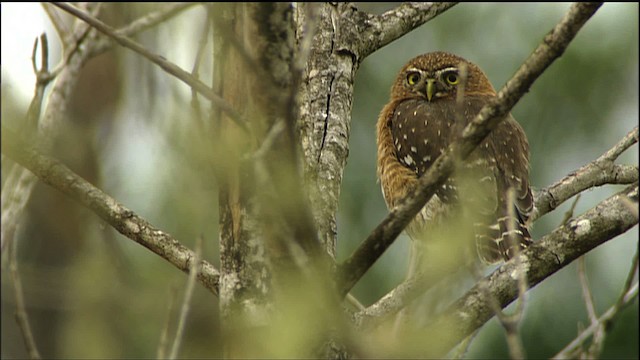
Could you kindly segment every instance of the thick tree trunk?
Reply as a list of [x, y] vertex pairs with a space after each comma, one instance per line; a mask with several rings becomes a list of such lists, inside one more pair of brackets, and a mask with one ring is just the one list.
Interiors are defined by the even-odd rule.
[[220, 250], [221, 262], [220, 303], [227, 346], [226, 353], [228, 357], [262, 356], [267, 353], [275, 316], [282, 316], [282, 306], [274, 303], [273, 296], [292, 296], [291, 289], [315, 282], [321, 288], [327, 288], [329, 283], [319, 279], [318, 272], [326, 274], [329, 268], [326, 253], [319, 240], [303, 185], [296, 126], [298, 115], [298, 84], [301, 72], [295, 68], [294, 59], [295, 36], [293, 24], [293, 7], [289, 4], [233, 4], [225, 7], [224, 23], [218, 27], [224, 42], [215, 58], [218, 73], [223, 74], [219, 92], [232, 107], [240, 111], [240, 121], [246, 124], [245, 130], [226, 116], [222, 116], [217, 133], [221, 136], [219, 152], [225, 159], [220, 165]]

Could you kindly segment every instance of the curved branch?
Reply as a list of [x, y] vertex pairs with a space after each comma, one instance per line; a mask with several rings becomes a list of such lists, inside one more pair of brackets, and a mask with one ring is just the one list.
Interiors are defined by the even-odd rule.
[[551, 63], [561, 55], [583, 25], [600, 7], [602, 3], [577, 3], [572, 5], [565, 17], [557, 24], [515, 74], [498, 93], [495, 101], [485, 106], [471, 123], [464, 129], [461, 139], [452, 143], [449, 147], [420, 179], [414, 191], [380, 223], [360, 246], [339, 268], [339, 287], [342, 295], [346, 294], [393, 242], [435, 192], [446, 180], [453, 171], [454, 162], [464, 160], [500, 122]]
[[617, 143], [617, 144], [595, 160], [572, 172], [568, 175], [555, 183], [545, 188], [535, 192], [535, 204], [534, 211], [530, 217], [529, 222], [533, 222], [547, 213], [552, 211], [566, 201], [575, 195], [590, 188], [600, 186], [606, 184], [629, 184], [638, 181], [638, 167], [630, 165], [618, 165], [613, 163], [619, 156], [619, 155], [634, 144], [638, 142], [638, 127], [636, 127]]
[[[150, 250], [163, 258], [185, 273], [189, 272], [196, 257], [193, 251], [184, 246], [170, 235], [154, 227], [147, 221], [119, 203], [115, 200], [82, 178], [57, 160], [42, 154], [32, 147], [15, 132], [2, 125], [2, 153], [29, 170], [45, 183], [57, 189], [91, 210], [97, 215], [116, 229], [120, 233]], [[198, 281], [217, 296], [218, 293], [219, 273], [208, 261], [200, 260], [198, 272]]]

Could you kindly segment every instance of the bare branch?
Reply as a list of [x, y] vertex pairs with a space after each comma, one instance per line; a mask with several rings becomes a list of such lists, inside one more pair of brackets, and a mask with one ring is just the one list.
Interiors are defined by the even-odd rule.
[[9, 256], [9, 269], [13, 284], [15, 300], [16, 300], [16, 320], [21, 331], [28, 355], [32, 359], [40, 359], [41, 357], [37, 348], [29, 322], [28, 315], [26, 308], [22, 286], [22, 283], [19, 274], [17, 264], [17, 248], [16, 244], [10, 244], [11, 252]]
[[[512, 276], [517, 273], [518, 261], [522, 261], [519, 268], [526, 269], [526, 276], [532, 287], [597, 246], [623, 233], [639, 222], [633, 210], [626, 203], [632, 200], [637, 207], [638, 195], [638, 185], [636, 184], [603, 201], [595, 207], [576, 219], [562, 225], [522, 252], [518, 260], [512, 259], [495, 270], [489, 277], [482, 280], [488, 283], [487, 287], [503, 308], [513, 301], [518, 295], [518, 277]], [[478, 284], [446, 312], [452, 317], [446, 324], [456, 330], [457, 342], [478, 328], [492, 317], [493, 313], [482, 290], [483, 285]], [[380, 323], [382, 319], [400, 310], [421, 292], [424, 282], [420, 277], [404, 282], [376, 303], [355, 316], [356, 326], [367, 327]], [[461, 322], [455, 326], [451, 325], [454, 316]], [[445, 321], [441, 317], [440, 322]], [[451, 347], [456, 343], [452, 342]]]
[[114, 29], [88, 14], [72, 6], [65, 3], [53, 3], [57, 6], [86, 22], [99, 31], [113, 39], [121, 45], [134, 51], [158, 66], [166, 72], [172, 75], [200, 93], [228, 115], [237, 124], [242, 128], [247, 130], [247, 122], [223, 99], [218, 95], [208, 86], [178, 66], [159, 55], [151, 52], [136, 42], [120, 34]]
[[43, 8], [47, 14], [55, 29], [59, 37], [64, 49], [68, 46], [70, 31], [58, 12], [50, 3], [43, 2], [41, 4]]
[[116, 31], [123, 36], [131, 36], [144, 31], [165, 22], [186, 10], [198, 4], [199, 3], [180, 2], [168, 4], [161, 9], [147, 14], [135, 20], [126, 26]]
[[359, 36], [354, 39], [355, 44], [350, 44], [352, 48], [358, 50], [360, 61], [372, 53], [429, 21], [457, 4], [456, 2], [436, 3], [414, 2], [406, 2], [394, 9], [377, 16], [360, 14], [369, 18], [364, 22], [366, 29], [357, 29]]
[[[199, 73], [202, 60], [205, 53], [208, 38], [211, 31], [211, 27], [212, 19], [208, 10], [207, 14], [207, 18], [204, 24], [200, 37], [198, 45], [198, 49], [196, 55], [193, 68], [191, 73], [194, 78], [199, 78]], [[192, 94], [191, 105], [196, 115], [196, 118], [199, 119], [199, 124], [203, 124], [200, 120], [202, 119], [200, 104], [198, 98], [197, 92], [192, 88]]]
[[447, 179], [452, 172], [454, 161], [464, 160], [475, 148], [504, 117], [550, 64], [561, 55], [583, 25], [600, 7], [602, 3], [575, 3], [565, 16], [548, 35], [497, 95], [496, 100], [484, 107], [476, 117], [464, 130], [461, 139], [451, 144], [445, 153], [440, 156], [425, 174], [421, 177], [415, 190], [379, 224], [369, 236], [340, 267], [339, 286], [342, 295], [346, 294], [391, 244], [435, 192]]
[[[554, 357], [555, 359], [562, 358], [575, 358], [579, 356], [581, 358], [598, 358], [603, 346], [606, 333], [611, 327], [609, 323], [618, 313], [624, 307], [637, 296], [637, 288], [638, 284], [633, 282], [635, 275], [638, 270], [638, 252], [637, 250], [621, 293], [615, 304], [604, 314], [598, 318], [586, 277], [586, 272], [584, 266], [584, 262], [585, 256], [581, 256], [578, 269], [589, 316], [591, 323], [589, 327], [579, 334], [576, 338]], [[580, 354], [585, 351], [581, 345], [590, 337], [592, 338], [591, 343], [587, 350], [587, 354]], [[628, 296], [635, 293], [636, 294], [631, 297]]]
[[[619, 314], [622, 309], [632, 303], [638, 297], [638, 283], [633, 284], [632, 281], [627, 281], [624, 289], [618, 301], [601, 316], [598, 318], [596, 323], [592, 322], [590, 326], [579, 334], [578, 336], [552, 358], [553, 359], [568, 359], [576, 358], [576, 352], [580, 351], [581, 345], [605, 324], [610, 322]], [[636, 271], [638, 270], [638, 254], [636, 253], [630, 273], [632, 275], [628, 278], [632, 280]]]
[[[638, 220], [624, 203], [623, 199], [627, 197], [638, 203], [638, 185], [634, 184], [600, 203], [595, 207], [565, 225], [558, 228], [521, 252], [520, 260], [530, 285], [533, 287], [571, 262], [596, 247], [625, 232], [637, 224]], [[432, 339], [433, 357], [441, 356], [460, 341], [491, 319], [493, 313], [481, 289], [482, 284], [477, 284], [469, 292], [457, 301], [425, 329], [424, 339]], [[482, 281], [486, 283], [492, 295], [497, 298], [503, 308], [512, 302], [518, 295], [517, 277], [513, 276], [517, 269], [515, 258], [503, 265]]]
[[169, 358], [170, 359], [176, 359], [178, 354], [184, 333], [185, 322], [189, 311], [195, 283], [198, 273], [198, 269], [196, 265], [200, 262], [202, 249], [202, 235], [196, 239], [196, 242], [194, 252], [194, 258], [191, 264], [183, 301], [178, 322], [178, 326]]
[[[5, 182], [2, 193], [2, 227], [0, 239], [0, 251], [3, 252], [12, 241], [18, 224], [20, 214], [29, 198], [31, 186], [35, 183], [35, 179], [30, 175], [21, 171], [17, 168], [13, 168], [9, 173]], [[27, 136], [32, 136], [37, 133], [39, 120], [41, 116], [45, 90], [47, 86], [53, 78], [49, 73], [48, 62], [48, 39], [45, 33], [36, 38], [32, 54], [32, 65], [36, 78], [36, 83], [34, 96], [28, 108], [24, 125], [19, 131]], [[39, 43], [41, 46], [41, 65], [39, 69], [36, 63], [36, 55]]]
[[[2, 126], [2, 153], [28, 169], [45, 183], [59, 190], [91, 210], [125, 236], [147, 248], [184, 272], [189, 272], [193, 263], [194, 253], [180, 243], [170, 235], [154, 227], [148, 222], [76, 174], [63, 164], [58, 161], [39, 152], [32, 147], [16, 133]], [[216, 295], [218, 294], [219, 272], [208, 262], [201, 260], [199, 264], [198, 277], [199, 282]]]
[[172, 314], [174, 306], [177, 296], [177, 288], [171, 285], [170, 290], [169, 302], [167, 312], [167, 318], [162, 331], [157, 351], [157, 359], [165, 359], [168, 342], [168, 335], [171, 323]]
[[595, 160], [574, 171], [555, 183], [535, 193], [535, 209], [528, 221], [533, 222], [547, 213], [550, 212], [575, 195], [590, 188], [607, 184], [630, 184], [638, 181], [638, 167], [629, 165], [618, 165], [613, 163], [619, 156], [619, 155], [634, 144], [638, 142], [638, 128], [637, 126], [614, 146]]
[[598, 358], [603, 346], [606, 332], [605, 328], [605, 324], [599, 322], [598, 316], [595, 307], [592, 293], [586, 273], [586, 255], [582, 255], [578, 260], [578, 274], [581, 286], [583, 298], [584, 299], [589, 319], [592, 325], [597, 325], [591, 344], [587, 351], [587, 358]]
[[[173, 4], [166, 5], [162, 9], [149, 13], [135, 20], [129, 24], [115, 31], [120, 35], [130, 37], [160, 24], [178, 15], [182, 12], [197, 4], [198, 3], [175, 3]], [[110, 38], [103, 38], [95, 46], [92, 52], [92, 55], [98, 55], [110, 49], [114, 45]]]

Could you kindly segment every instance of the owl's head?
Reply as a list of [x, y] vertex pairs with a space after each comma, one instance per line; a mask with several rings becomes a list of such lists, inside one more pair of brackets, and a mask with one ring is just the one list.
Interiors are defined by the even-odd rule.
[[433, 52], [417, 56], [409, 61], [401, 70], [392, 88], [391, 99], [423, 98], [430, 102], [445, 99], [456, 99], [457, 93], [462, 81], [463, 71], [466, 71], [466, 83], [464, 89], [466, 96], [483, 95], [495, 95], [495, 90], [482, 70], [476, 65], [456, 55], [444, 52]]

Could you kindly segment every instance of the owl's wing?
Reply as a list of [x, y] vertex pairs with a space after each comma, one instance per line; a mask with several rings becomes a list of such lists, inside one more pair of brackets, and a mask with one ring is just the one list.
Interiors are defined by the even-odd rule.
[[[498, 225], [501, 235], [497, 240], [499, 249], [506, 261], [514, 256], [515, 246], [525, 248], [531, 244], [531, 237], [526, 222], [533, 209], [533, 196], [530, 188], [529, 177], [529, 148], [526, 136], [523, 130], [510, 114], [487, 138], [486, 142], [492, 157], [496, 159], [498, 175], [498, 191], [500, 207], [497, 214]], [[509, 189], [513, 189], [513, 203], [507, 198]]]
[[[533, 204], [528, 178], [528, 146], [524, 132], [510, 115], [478, 147], [463, 165], [456, 170], [456, 176], [450, 179], [436, 193], [435, 200], [447, 204], [458, 203], [460, 194], [464, 196], [465, 206], [471, 210], [476, 222], [481, 225], [476, 233], [478, 252], [483, 261], [491, 263], [512, 257], [514, 246], [526, 247], [530, 242], [530, 236], [525, 224]], [[479, 97], [466, 100], [462, 109], [451, 102], [438, 101], [428, 102], [417, 99], [405, 100], [396, 107], [391, 119], [390, 129], [398, 162], [419, 176], [425, 173], [437, 158], [461, 132], [487, 102], [487, 98]], [[509, 188], [515, 189], [515, 200], [513, 204], [508, 203], [507, 193]], [[515, 214], [514, 220], [508, 214]]]

